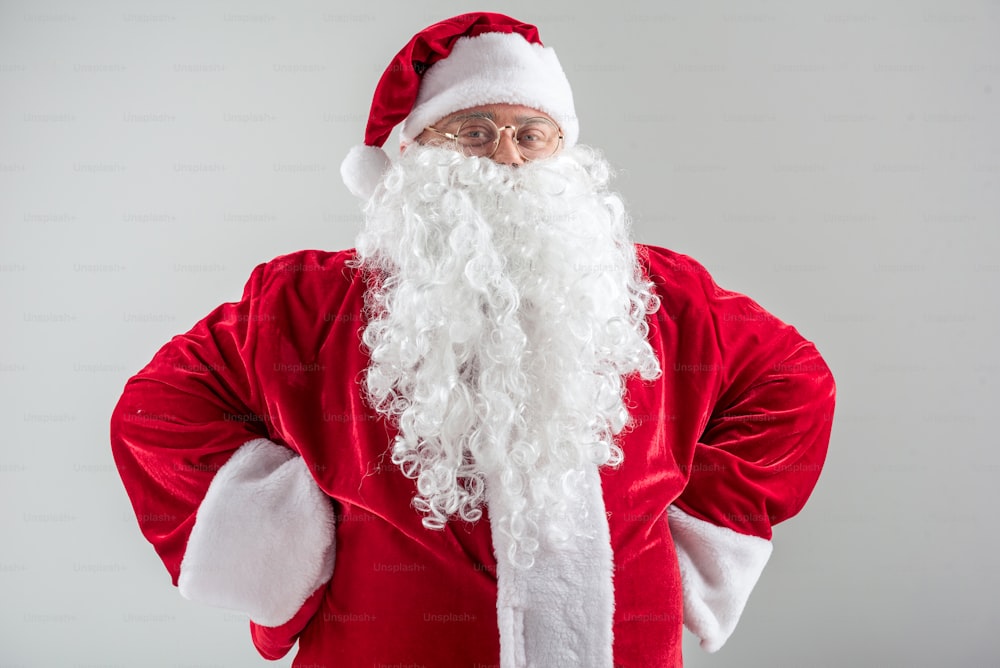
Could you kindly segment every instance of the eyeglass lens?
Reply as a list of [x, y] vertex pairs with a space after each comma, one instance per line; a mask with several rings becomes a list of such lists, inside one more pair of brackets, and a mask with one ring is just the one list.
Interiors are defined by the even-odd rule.
[[[556, 125], [544, 118], [533, 118], [514, 128], [515, 145], [522, 156], [527, 159], [539, 159], [552, 154], [558, 145], [560, 135]], [[500, 130], [489, 118], [472, 118], [464, 121], [456, 133], [456, 141], [467, 155], [481, 157], [490, 156], [499, 148]]]

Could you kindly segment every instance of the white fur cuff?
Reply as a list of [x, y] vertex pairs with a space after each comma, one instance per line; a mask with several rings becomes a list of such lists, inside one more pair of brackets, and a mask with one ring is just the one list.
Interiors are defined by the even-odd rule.
[[772, 543], [760, 537], [742, 534], [696, 518], [671, 505], [668, 509], [668, 521], [675, 545], [681, 573], [684, 603], [684, 625], [701, 640], [700, 645], [707, 652], [714, 652], [721, 648], [735, 628], [752, 590], [756, 584], [772, 552]]
[[335, 518], [332, 503], [315, 482], [303, 461], [289, 449], [262, 438], [244, 443], [216, 474], [199, 508], [182, 562], [178, 584], [181, 595], [188, 599], [246, 613], [255, 622], [264, 626], [278, 626], [290, 620], [309, 596], [333, 575]]

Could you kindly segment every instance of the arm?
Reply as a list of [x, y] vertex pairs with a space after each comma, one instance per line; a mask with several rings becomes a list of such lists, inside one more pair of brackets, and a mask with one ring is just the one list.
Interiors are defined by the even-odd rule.
[[830, 371], [814, 345], [747, 296], [720, 288], [701, 265], [681, 255], [677, 260], [686, 264], [687, 278], [701, 285], [691, 293], [705, 300], [697, 306], [705, 318], [697, 335], [715, 339], [706, 349], [704, 362], [718, 367], [715, 400], [703, 432], [686, 466], [689, 477], [685, 490], [669, 510], [668, 519], [677, 549], [685, 595], [685, 625], [702, 639], [702, 647], [710, 652], [718, 650], [733, 631], [748, 598], [771, 553], [772, 526], [799, 513], [817, 483], [829, 443], [836, 388]]
[[144, 536], [151, 542], [184, 597], [245, 612], [255, 623], [275, 627], [298, 620], [302, 626], [282, 629], [288, 634], [298, 634], [310, 615], [302, 615], [305, 603], [317, 607], [320, 598], [311, 594], [331, 577], [333, 563], [333, 507], [314, 482], [302, 458], [282, 445], [262, 407], [264, 403], [253, 365], [261, 313], [275, 289], [265, 263], [254, 269], [240, 301], [219, 306], [186, 333], [171, 338], [142, 370], [129, 379], [111, 417], [111, 444], [116, 463]]

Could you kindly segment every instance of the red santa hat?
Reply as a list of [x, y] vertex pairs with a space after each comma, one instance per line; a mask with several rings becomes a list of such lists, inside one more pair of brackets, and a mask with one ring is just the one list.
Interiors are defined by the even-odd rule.
[[460, 15], [437, 23], [417, 33], [392, 60], [380, 79], [373, 98], [363, 145], [353, 146], [341, 166], [341, 175], [349, 190], [357, 196], [366, 199], [371, 196], [389, 162], [388, 156], [381, 148], [396, 125], [402, 122], [401, 141], [405, 144], [414, 140], [426, 126], [456, 111], [485, 104], [503, 103], [527, 106], [548, 113], [562, 128], [564, 146], [575, 145], [579, 132], [570, 85], [553, 49], [542, 45], [536, 27], [498, 13], [477, 12]]

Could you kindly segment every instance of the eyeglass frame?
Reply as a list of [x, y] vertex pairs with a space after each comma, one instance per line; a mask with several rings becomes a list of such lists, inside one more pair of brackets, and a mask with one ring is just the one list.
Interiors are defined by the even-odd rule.
[[[461, 145], [458, 140], [460, 135], [443, 131], [428, 125], [424, 129], [441, 135], [454, 142], [461, 152], [469, 157], [477, 157], [492, 158], [498, 149], [504, 132], [508, 129], [513, 130], [511, 137], [516, 151], [521, 158], [527, 162], [534, 160], [544, 159], [555, 155], [559, 150], [564, 140], [563, 132], [560, 126], [551, 119], [541, 116], [535, 116], [525, 119], [521, 124], [499, 126], [493, 119], [485, 115], [476, 115], [461, 119], [458, 131], [468, 122], [475, 120], [488, 120], [497, 130], [497, 136], [493, 143], [494, 147], [489, 153], [477, 156], [471, 156], [461, 149]], [[541, 120], [555, 127], [558, 133], [555, 145], [551, 153], [538, 158], [528, 158], [521, 151], [517, 136], [517, 129], [537, 120]]]

